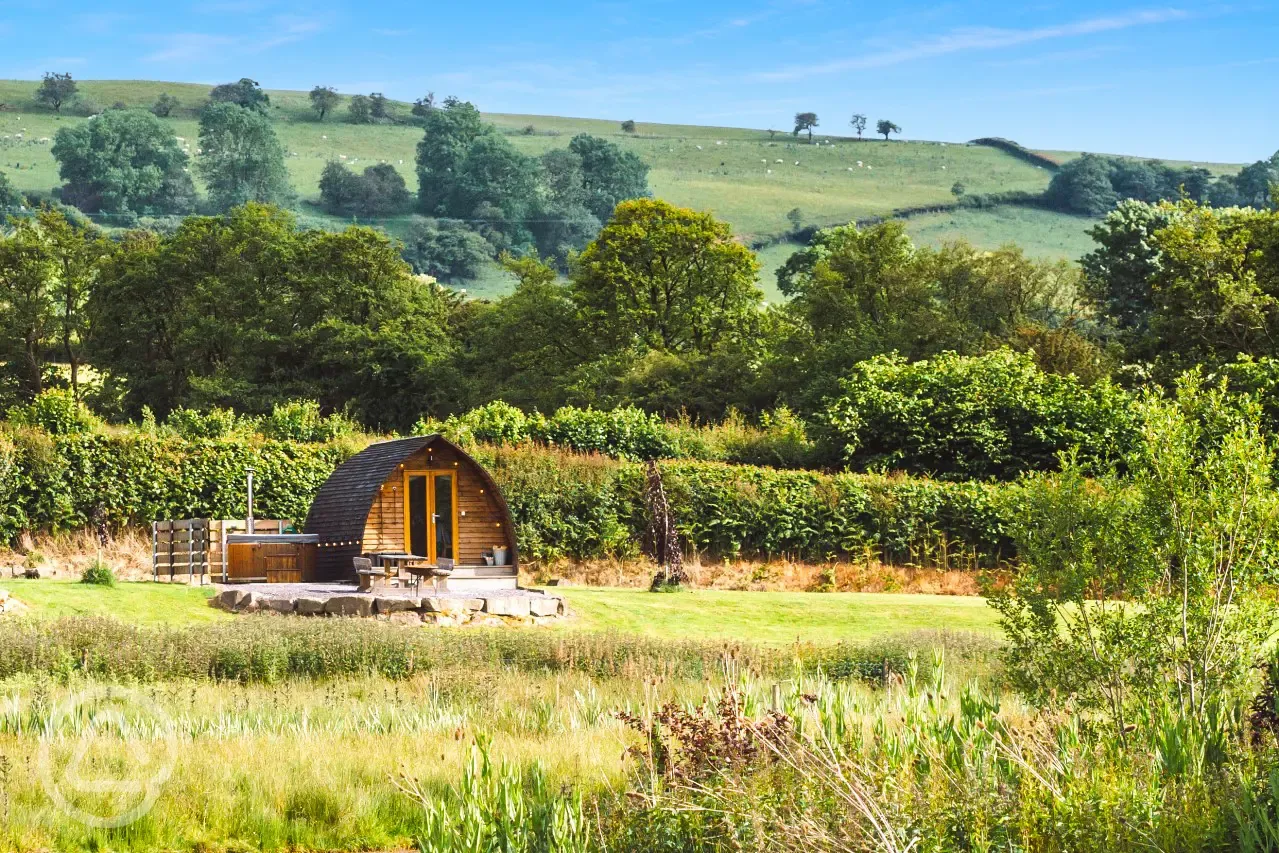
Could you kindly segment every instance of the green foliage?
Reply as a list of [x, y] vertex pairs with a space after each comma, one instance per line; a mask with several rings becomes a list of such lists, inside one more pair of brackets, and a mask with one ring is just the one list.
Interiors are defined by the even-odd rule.
[[617, 204], [626, 200], [649, 197], [651, 193], [648, 184], [649, 167], [636, 155], [607, 140], [586, 134], [579, 134], [570, 141], [568, 151], [580, 158], [585, 207], [600, 221], [605, 221], [611, 217]]
[[[1129, 199], [1151, 203], [1182, 199], [1228, 205], [1238, 203], [1238, 181], [1248, 182], [1246, 177], [1222, 177], [1215, 180], [1206, 169], [1199, 167], [1173, 167], [1156, 160], [1141, 160], [1086, 154], [1059, 168], [1043, 198], [1052, 208], [1065, 212], [1093, 216], [1106, 215], [1119, 200]], [[1263, 206], [1269, 199], [1268, 190], [1262, 201]]]
[[87, 212], [158, 214], [184, 213], [193, 209], [196, 190], [187, 169], [189, 159], [180, 146], [172, 128], [144, 109], [107, 110], [93, 121], [63, 128], [57, 134], [51, 151], [59, 163], [59, 173], [64, 183], [61, 192], [62, 201]]
[[1098, 246], [1080, 260], [1087, 294], [1102, 310], [1106, 321], [1127, 332], [1141, 334], [1146, 331], [1154, 306], [1153, 279], [1162, 264], [1153, 236], [1180, 216], [1179, 209], [1168, 205], [1155, 205], [1139, 201], [1124, 200], [1107, 215], [1104, 220], [1088, 232]]
[[348, 105], [348, 121], [354, 124], [368, 124], [372, 122], [372, 106], [369, 98], [364, 95], [353, 95]]
[[324, 443], [352, 436], [358, 433], [358, 426], [348, 418], [340, 414], [323, 415], [319, 405], [312, 401], [295, 400], [273, 406], [271, 413], [262, 419], [260, 427], [262, 434], [271, 439], [308, 443]]
[[[944, 245], [941, 249], [916, 248], [900, 222], [887, 222], [862, 230], [853, 225], [818, 231], [809, 246], [795, 253], [777, 272], [779, 290], [793, 298], [784, 312], [789, 323], [776, 347], [772, 378], [781, 398], [808, 412], [820, 408], [822, 399], [840, 394], [836, 381], [865, 359], [896, 352], [910, 360], [927, 358], [948, 350], [971, 356], [1005, 345], [1042, 352], [1044, 366], [1063, 373], [1095, 374], [1099, 355], [1097, 348], [1070, 330], [1070, 319], [1079, 273], [1068, 264], [1034, 260], [1012, 246], [987, 253], [962, 242]], [[1052, 348], [1043, 346], [1048, 340], [1060, 345]]]
[[535, 171], [531, 160], [515, 150], [507, 139], [491, 126], [484, 123], [474, 105], [450, 98], [441, 109], [430, 109], [423, 117], [425, 133], [417, 152], [420, 209], [427, 216], [482, 220], [488, 228], [502, 235], [511, 244], [525, 243], [529, 235], [526, 225], [536, 194]]
[[711, 216], [679, 208], [662, 201], [634, 200], [619, 204], [612, 219], [574, 263], [571, 291], [594, 333], [596, 346], [606, 353], [640, 345], [665, 351], [707, 353], [745, 333], [757, 312], [762, 295], [754, 283], [759, 267], [751, 252], [731, 239], [729, 228]]
[[181, 101], [176, 97], [166, 92], [160, 94], [150, 109], [153, 114], [160, 118], [169, 118], [173, 111], [181, 106]]
[[1031, 357], [1004, 349], [974, 358], [949, 353], [912, 363], [896, 356], [881, 356], [859, 364], [841, 383], [844, 394], [829, 404], [820, 422], [823, 438], [833, 458], [856, 469], [902, 470], [950, 479], [1010, 479], [1027, 472], [1054, 469], [1061, 454], [1077, 449], [1081, 465], [1098, 472], [1122, 461], [1136, 438], [1131, 403], [1126, 394], [1105, 381], [1087, 386], [1074, 377], [1047, 374], [1038, 369]]
[[450, 383], [441, 381], [440, 365], [451, 345], [446, 333], [450, 294], [413, 277], [392, 242], [383, 234], [354, 226], [340, 233], [299, 230], [291, 215], [274, 208], [250, 204], [221, 217], [187, 219], [171, 236], [136, 235], [104, 270], [89, 309], [96, 325], [113, 333], [93, 339], [93, 364], [123, 384], [122, 404], [127, 414], [139, 414], [145, 405], [162, 416], [177, 407], [232, 407], [251, 414], [268, 414], [275, 404], [300, 399], [317, 400], [326, 411], [351, 409], [365, 424], [407, 428], [424, 412], [445, 403]]
[[34, 101], [50, 108], [59, 113], [63, 105], [75, 99], [78, 92], [78, 86], [70, 73], [45, 72], [40, 85], [35, 92]]
[[1236, 360], [1237, 355], [1268, 356], [1277, 354], [1275, 343], [1279, 320], [1275, 307], [1279, 298], [1279, 211], [1259, 211], [1248, 209], [1217, 209], [1184, 202], [1169, 213], [1170, 224], [1154, 233], [1151, 242], [1160, 260], [1148, 279], [1153, 303], [1148, 334], [1137, 343], [1136, 352], [1157, 363], [1157, 377], [1166, 380], [1197, 365], [1214, 366]]
[[207, 185], [210, 203], [215, 210], [222, 211], [250, 202], [269, 204], [286, 204], [294, 198], [284, 160], [284, 151], [268, 118], [255, 109], [242, 106], [235, 102], [213, 102], [202, 112], [200, 122], [200, 143], [203, 153], [196, 168]]
[[25, 205], [22, 194], [17, 191], [6, 174], [0, 170], [0, 215], [15, 212]]
[[356, 216], [370, 218], [388, 217], [407, 212], [411, 203], [411, 196], [402, 177], [393, 165], [381, 164], [367, 167], [358, 177], [338, 161], [330, 161], [325, 167], [319, 183], [322, 207], [329, 213], [340, 216]]
[[96, 560], [84, 569], [81, 575], [80, 582], [89, 585], [108, 587], [115, 587], [116, 579], [115, 574], [109, 565], [100, 560]]
[[91, 432], [101, 427], [102, 422], [67, 390], [47, 390], [38, 395], [29, 403], [12, 407], [6, 412], [6, 419], [15, 426], [40, 429], [54, 436], [74, 435]]
[[882, 134], [887, 142], [891, 133], [896, 133], [900, 134], [902, 132], [900, 127], [890, 120], [884, 119], [877, 120], [876, 129], [877, 133]]
[[33, 217], [12, 220], [12, 233], [0, 236], [0, 360], [7, 362], [8, 369], [0, 375], [0, 400], [10, 396], [27, 401], [59, 380], [48, 364], [55, 352], [68, 365], [72, 394], [80, 396], [79, 371], [89, 331], [86, 304], [103, 260], [112, 254], [113, 246], [92, 226], [70, 221], [63, 211], [45, 207]]
[[338, 106], [340, 102], [340, 96], [334, 88], [330, 87], [316, 86], [309, 92], [309, 97], [312, 108], [316, 113], [319, 120], [323, 121], [327, 114]]
[[252, 434], [257, 426], [253, 419], [240, 416], [230, 409], [214, 407], [206, 410], [198, 410], [187, 408], [178, 408], [169, 413], [164, 424], [166, 430], [179, 437], [190, 440], [207, 439], [221, 439], [237, 436], [246, 436]]
[[423, 809], [424, 832], [416, 839], [420, 853], [448, 853], [469, 847], [507, 851], [511, 853], [583, 853], [594, 848], [591, 826], [584, 807], [581, 790], [564, 791], [551, 784], [540, 762], [524, 768], [502, 762], [495, 765], [490, 756], [490, 739], [480, 736], [472, 748], [458, 784], [451, 789], [447, 798], [440, 799], [414, 779], [401, 781], [401, 786]]
[[487, 262], [494, 258], [495, 249], [482, 235], [456, 220], [415, 217], [402, 238], [404, 245], [403, 256], [416, 273], [429, 275], [447, 283], [460, 284], [477, 276]]
[[249, 78], [242, 78], [237, 82], [217, 85], [211, 91], [209, 97], [210, 105], [231, 104], [245, 109], [264, 114], [268, 111], [270, 104], [270, 98], [262, 89], [259, 83]]
[[1219, 715], [1248, 684], [1256, 658], [1273, 629], [1274, 616], [1259, 589], [1278, 578], [1279, 502], [1272, 481], [1272, 454], [1261, 434], [1257, 406], [1228, 397], [1221, 389], [1205, 388], [1195, 374], [1182, 378], [1174, 400], [1150, 392], [1139, 402], [1141, 441], [1129, 459], [1130, 477], [1108, 475], [1092, 483], [1072, 461], [1060, 475], [1039, 475], [1026, 481], [1023, 511], [1012, 525], [1022, 565], [1010, 590], [993, 599], [1010, 642], [1006, 663], [1018, 686], [1037, 701], [1068, 700], [1080, 708], [1101, 710], [1120, 733], [1131, 723], [1155, 721], [1171, 706], [1174, 719], [1185, 720], [1192, 734], [1217, 727]]

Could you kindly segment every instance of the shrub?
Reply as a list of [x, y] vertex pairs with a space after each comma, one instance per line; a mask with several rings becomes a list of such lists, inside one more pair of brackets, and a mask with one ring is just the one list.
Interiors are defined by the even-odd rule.
[[100, 560], [96, 560], [85, 568], [79, 581], [84, 584], [109, 587], [113, 587], [116, 582], [116, 577], [110, 566]]
[[349, 436], [358, 432], [358, 427], [352, 419], [340, 414], [323, 415], [317, 402], [297, 400], [274, 405], [271, 413], [261, 421], [261, 433], [271, 439], [309, 443], [322, 443]]
[[67, 390], [56, 389], [43, 392], [28, 404], [11, 407], [6, 415], [10, 423], [25, 427], [39, 428], [52, 435], [67, 435], [89, 432], [101, 426], [101, 421], [95, 416]]
[[180, 408], [171, 412], [165, 422], [166, 428], [179, 437], [186, 439], [215, 439], [250, 433], [257, 427], [252, 419], [239, 416], [232, 409], [212, 408], [204, 411], [186, 408]]
[[1121, 459], [1134, 444], [1135, 432], [1131, 398], [1107, 381], [1087, 386], [1074, 377], [1043, 373], [1030, 355], [1004, 349], [971, 358], [950, 353], [911, 363], [898, 356], [880, 356], [857, 365], [841, 384], [845, 394], [831, 402], [819, 419], [826, 459], [857, 469], [899, 470], [949, 479], [1011, 479], [1027, 471], [1056, 469], [1061, 453], [1077, 448], [1079, 462], [1091, 470], [1102, 470]]
[[661, 418], [634, 407], [617, 408], [609, 411], [563, 407], [549, 417], [531, 424], [531, 437], [548, 445], [565, 447], [580, 452], [596, 452], [622, 459], [643, 460], [677, 457], [679, 453], [679, 447], [672, 431]]

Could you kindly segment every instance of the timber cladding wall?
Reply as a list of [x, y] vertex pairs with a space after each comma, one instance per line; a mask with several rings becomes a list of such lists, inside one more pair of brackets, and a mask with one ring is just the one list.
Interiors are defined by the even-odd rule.
[[407, 457], [381, 486], [366, 520], [364, 532], [364, 552], [406, 552], [410, 551], [405, 532], [405, 472], [436, 472], [453, 473], [457, 478], [457, 561], [459, 565], [481, 565], [485, 552], [497, 546], [512, 549], [513, 543], [505, 521], [505, 514], [495, 489], [481, 474], [478, 463], [445, 443], [438, 443], [418, 451]]
[[307, 520], [306, 530], [321, 537], [317, 569], [318, 579], [339, 579], [351, 574], [351, 559], [363, 553], [393, 552], [404, 553], [409, 551], [405, 528], [406, 472], [453, 473], [456, 477], [457, 496], [456, 561], [459, 566], [481, 566], [485, 552], [497, 547], [508, 548], [512, 573], [518, 565], [513, 526], [505, 503], [494, 481], [475, 460], [446, 439], [436, 435], [374, 444], [339, 467], [319, 491]]

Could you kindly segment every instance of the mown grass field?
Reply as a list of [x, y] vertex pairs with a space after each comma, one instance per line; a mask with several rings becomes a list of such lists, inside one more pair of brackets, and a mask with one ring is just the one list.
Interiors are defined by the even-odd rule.
[[[940, 629], [992, 633], [996, 630], [994, 615], [983, 599], [972, 597], [868, 593], [800, 593], [699, 590], [657, 595], [637, 589], [563, 588], [576, 617], [556, 630], [603, 632], [660, 639], [674, 637], [691, 640], [734, 641], [783, 646], [797, 641], [819, 645], [864, 641], [891, 634]], [[149, 626], [202, 624], [236, 618], [206, 605], [213, 588], [161, 583], [119, 583], [113, 588], [96, 587], [71, 581], [14, 579], [0, 583], [40, 618], [89, 615], [108, 616], [130, 623]]]

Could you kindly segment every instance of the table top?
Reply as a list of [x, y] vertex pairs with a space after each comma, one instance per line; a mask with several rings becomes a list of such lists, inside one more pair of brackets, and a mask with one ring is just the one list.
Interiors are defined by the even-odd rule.
[[402, 553], [375, 553], [371, 555], [384, 560], [413, 560], [417, 561], [424, 560], [427, 558], [417, 555]]

